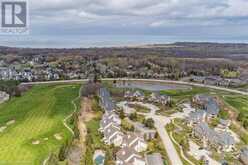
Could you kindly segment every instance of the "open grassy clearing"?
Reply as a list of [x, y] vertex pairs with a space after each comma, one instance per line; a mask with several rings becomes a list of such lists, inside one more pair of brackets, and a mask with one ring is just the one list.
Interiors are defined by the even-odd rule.
[[[9, 164], [13, 165], [18, 164], [32, 165], [39, 164], [48, 156], [50, 152], [56, 152], [65, 141], [72, 136], [68, 129], [63, 126], [63, 119], [71, 113], [72, 113], [74, 108], [71, 101], [78, 96], [79, 85], [66, 85], [48, 86], [42, 85], [44, 86], [35, 86], [23, 96], [19, 98], [15, 98], [4, 104], [0, 105], [0, 127], [10, 120], [15, 120], [16, 122], [0, 133], [0, 164]], [[56, 134], [63, 138], [59, 140], [56, 138]], [[38, 144], [31, 144], [35, 142]]]
[[247, 96], [243, 96], [237, 95], [238, 96], [232, 95], [234, 96], [229, 95], [231, 96], [225, 96], [224, 99], [226, 102], [238, 111], [243, 112], [248, 112], [248, 98]]

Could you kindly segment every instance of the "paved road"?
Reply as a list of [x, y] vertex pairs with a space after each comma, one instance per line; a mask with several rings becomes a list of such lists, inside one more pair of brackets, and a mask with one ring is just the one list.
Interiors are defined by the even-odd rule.
[[[167, 124], [171, 122], [170, 118], [163, 116], [156, 115], [156, 111], [160, 109], [156, 106], [152, 104], [145, 104], [141, 102], [129, 102], [132, 103], [137, 103], [141, 105], [145, 106], [150, 109], [150, 112], [148, 113], [142, 113], [138, 112], [138, 114], [142, 114], [143, 115], [147, 117], [145, 118], [153, 118], [155, 127], [162, 141], [167, 153], [171, 163], [174, 165], [183, 165], [183, 164], [168, 134], [165, 129], [166, 124]], [[122, 108], [130, 108], [127, 106], [122, 106]], [[119, 104], [122, 105], [124, 104]]]
[[[232, 89], [221, 87], [214, 86], [202, 84], [193, 83], [180, 81], [165, 80], [147, 79], [137, 79], [121, 78], [122, 79], [114, 78], [108, 78], [104, 79], [101, 80], [105, 81], [122, 80], [129, 81], [127, 80], [135, 81], [139, 81], [143, 82], [144, 81], [149, 82], [153, 82], [170, 83], [185, 85], [188, 85], [200, 87], [204, 87], [213, 89], [225, 91], [234, 93], [244, 95], [248, 95], [248, 92], [241, 91], [233, 89]], [[83, 79], [81, 80], [67, 80], [55, 81], [37, 82], [21, 83], [24, 84], [28, 85], [45, 84], [49, 84], [72, 83], [79, 83], [88, 81], [87, 79]]]
[[183, 164], [173, 144], [166, 130], [165, 129], [165, 125], [166, 125], [163, 120], [161, 120], [158, 118], [154, 116], [154, 119], [153, 117], [155, 124], [155, 126], [162, 141], [167, 152], [168, 156], [169, 157], [172, 164], [175, 165], [183, 165]]

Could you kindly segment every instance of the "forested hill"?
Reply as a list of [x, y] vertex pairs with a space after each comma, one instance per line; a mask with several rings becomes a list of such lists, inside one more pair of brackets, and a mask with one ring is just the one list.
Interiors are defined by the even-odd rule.
[[248, 44], [234, 44], [228, 43], [224, 44], [218, 43], [203, 43], [181, 42], [170, 44], [165, 44], [149, 45], [130, 47], [120, 47], [98, 48], [87, 48], [65, 49], [50, 49], [52, 48], [46, 49], [24, 48], [4, 47], [0, 47], [0, 54], [4, 55], [11, 54], [23, 56], [48, 55], [71, 55], [94, 56], [136, 56], [153, 55], [183, 58], [220, 58], [243, 59], [248, 59]]

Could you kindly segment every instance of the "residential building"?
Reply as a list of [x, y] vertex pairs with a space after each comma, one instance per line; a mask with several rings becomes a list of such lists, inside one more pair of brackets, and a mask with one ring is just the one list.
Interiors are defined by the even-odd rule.
[[191, 76], [190, 79], [191, 81], [199, 83], [204, 83], [205, 77], [201, 76]]
[[157, 133], [158, 132], [154, 129], [151, 129], [144, 126], [144, 124], [136, 122], [129, 121], [134, 125], [135, 131], [135, 132], [141, 135], [142, 135], [145, 140], [150, 140], [155, 138]]
[[206, 147], [210, 145], [215, 147], [216, 148], [220, 151], [224, 151], [228, 152], [232, 150], [234, 148], [235, 142], [234, 138], [232, 137], [230, 133], [226, 132], [217, 132], [210, 128], [209, 127], [207, 123], [202, 122], [202, 123], [197, 124], [193, 129], [193, 132], [194, 136], [202, 140], [204, 147]]
[[124, 95], [125, 98], [128, 99], [142, 101], [146, 98], [145, 97], [144, 93], [138, 90], [134, 92], [130, 91], [126, 91]]
[[151, 154], [145, 156], [146, 165], [164, 165], [164, 163], [162, 157], [160, 153], [155, 153]]
[[206, 120], [206, 112], [202, 110], [199, 110], [195, 112], [191, 112], [187, 118], [186, 117], [186, 121], [188, 125], [188, 126], [192, 126], [198, 124], [202, 122], [205, 122]]
[[104, 134], [103, 142], [104, 140], [105, 144], [109, 145], [114, 144], [114, 146], [121, 146], [121, 145], [123, 142], [124, 134], [121, 132], [119, 127], [112, 125], [111, 124], [108, 128], [103, 131], [103, 136]]
[[120, 128], [119, 127], [121, 124], [121, 120], [118, 118], [114, 119], [116, 118], [102, 118], [102, 120], [100, 122], [100, 126], [99, 131], [102, 132], [103, 132], [111, 126], [116, 127]]
[[171, 97], [166, 95], [162, 95], [157, 92], [153, 92], [150, 96], [148, 100], [155, 103], [159, 103], [165, 105], [166, 105], [171, 101]]
[[218, 128], [226, 130], [224, 129], [226, 129], [231, 125], [231, 121], [229, 120], [220, 119], [219, 121]]
[[127, 135], [125, 135], [122, 146], [124, 147], [128, 147], [132, 148], [137, 152], [142, 152], [146, 150], [148, 146], [147, 145], [147, 144], [142, 136], [134, 133], [128, 132]]
[[129, 147], [125, 147], [121, 149], [116, 153], [116, 165], [146, 165], [145, 161], [142, 157], [142, 156], [137, 153], [136, 151]]
[[210, 96], [201, 94], [198, 94], [193, 97], [192, 102], [197, 105], [205, 111], [206, 111], [207, 115], [208, 118], [212, 118], [217, 117], [217, 114], [218, 116], [220, 110], [219, 107], [219, 106], [215, 99]]

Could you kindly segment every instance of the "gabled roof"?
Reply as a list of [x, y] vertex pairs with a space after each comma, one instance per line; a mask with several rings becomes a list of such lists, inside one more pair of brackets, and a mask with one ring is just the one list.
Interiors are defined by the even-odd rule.
[[141, 158], [141, 156], [133, 149], [129, 147], [125, 147], [121, 149], [116, 153], [117, 160], [118, 159], [126, 163], [127, 163], [133, 159], [134, 157]]
[[216, 101], [212, 98], [211, 97], [206, 105], [206, 111], [208, 114], [217, 115], [218, 115], [218, 114], [220, 110], [218, 105]]
[[230, 133], [226, 132], [217, 132], [210, 128], [209, 127], [207, 123], [199, 123], [194, 129], [199, 135], [200, 133], [202, 137], [203, 136], [207, 138], [211, 143], [218, 144], [222, 146], [226, 146], [227, 144], [227, 146], [235, 144], [235, 140], [234, 139], [231, 135]]
[[116, 127], [118, 127], [118, 123], [115, 122], [113, 118], [106, 118], [108, 119], [103, 119], [100, 121], [100, 125], [103, 129], [104, 128], [109, 125], [111, 124]]
[[128, 132], [126, 136], [125, 134], [124, 140], [124, 144], [125, 142], [128, 146], [132, 145], [137, 141], [143, 141], [141, 142], [145, 143], [144, 138], [140, 135], [134, 133]]
[[229, 145], [227, 146], [231, 145], [234, 145], [235, 143], [234, 137], [232, 137], [230, 133], [226, 132], [222, 132], [220, 133], [216, 133], [218, 134], [218, 138], [216, 139], [219, 144], [224, 146], [225, 145]]
[[104, 130], [103, 134], [104, 132], [104, 136], [107, 140], [108, 139], [113, 135], [116, 133], [121, 134], [123, 133], [121, 131], [120, 133], [120, 128], [112, 125], [110, 127], [105, 130]]
[[151, 95], [152, 98], [155, 99], [162, 101], [164, 100], [168, 100], [170, 97], [169, 96], [164, 94], [162, 95], [158, 92], [153, 92]]
[[141, 97], [145, 96], [144, 93], [138, 90], [134, 92], [134, 96], [135, 95], [139, 97]]
[[201, 120], [205, 117], [206, 112], [202, 110], [199, 110], [195, 112], [190, 112], [189, 116], [185, 119], [190, 122], [192, 121], [195, 122], [199, 122]]

